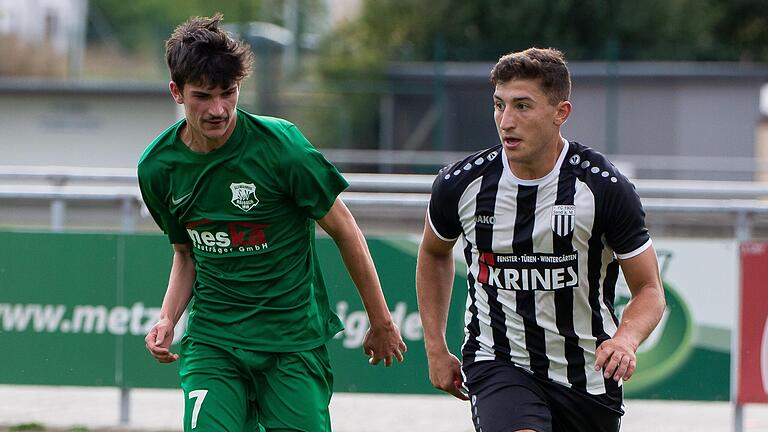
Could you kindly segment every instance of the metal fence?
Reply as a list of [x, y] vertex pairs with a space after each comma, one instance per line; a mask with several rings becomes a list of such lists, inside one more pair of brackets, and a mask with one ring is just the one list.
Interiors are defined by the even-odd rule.
[[[48, 228], [54, 231], [65, 231], [68, 226], [68, 210], [77, 207], [86, 211], [90, 207], [107, 209], [119, 217], [119, 224], [113, 226], [124, 232], [133, 232], [153, 225], [145, 208], [137, 184], [135, 170], [110, 168], [0, 166], [0, 218], [4, 217], [2, 209], [7, 211], [15, 206], [29, 206], [38, 213], [47, 208], [49, 221]], [[716, 235], [730, 235], [739, 239], [762, 237], [768, 232], [768, 184], [753, 182], [677, 180], [653, 180], [635, 179], [634, 183], [643, 201], [651, 225], [661, 231], [683, 227], [701, 235], [701, 227]], [[341, 195], [346, 203], [372, 224], [378, 219], [407, 220], [423, 218], [434, 176], [413, 174], [369, 174], [351, 173], [345, 175], [351, 186]], [[22, 214], [14, 220], [10, 218], [0, 222], [5, 225], [26, 225]], [[97, 229], [100, 224], [86, 221]]]

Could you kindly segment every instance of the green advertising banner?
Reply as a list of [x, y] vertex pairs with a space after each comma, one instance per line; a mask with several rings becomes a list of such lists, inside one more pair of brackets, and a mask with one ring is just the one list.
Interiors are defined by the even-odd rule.
[[[130, 388], [178, 388], [176, 365], [159, 365], [145, 351], [143, 337], [158, 317], [171, 263], [171, 249], [164, 235], [88, 234], [33, 232], [0, 232], [0, 329], [0, 384], [111, 386]], [[335, 391], [383, 393], [436, 393], [430, 384], [414, 285], [418, 238], [368, 238], [369, 244], [391, 311], [409, 348], [404, 362], [389, 368], [369, 366], [361, 345], [369, 321], [332, 240], [321, 236], [316, 244], [333, 307], [344, 323], [346, 329], [328, 343], [335, 370]], [[698, 286], [687, 281], [692, 277], [684, 262], [695, 251], [706, 250], [707, 245], [683, 243], [660, 249], [668, 308], [661, 325], [638, 352], [638, 372], [624, 387], [629, 398], [728, 400], [729, 383], [728, 333], [720, 321], [699, 323], [696, 314], [702, 300], [691, 295]], [[467, 291], [463, 263], [457, 263], [447, 336], [450, 348], [458, 356], [463, 336], [463, 319]], [[677, 267], [668, 265], [675, 251], [681, 251]], [[629, 296], [619, 296], [616, 309], [621, 310]], [[181, 337], [185, 319], [177, 326], [176, 339]], [[708, 369], [706, 381], [697, 373]]]
[[[329, 345], [335, 372], [335, 386], [336, 391], [382, 393], [430, 393], [435, 391], [429, 382], [426, 356], [423, 343], [423, 334], [417, 307], [415, 284], [415, 274], [418, 240], [369, 238], [369, 245], [388, 303], [408, 349], [404, 362], [387, 369], [380, 366], [371, 368], [362, 349], [362, 340], [368, 325], [367, 317], [355, 289], [341, 263], [341, 259], [334, 243], [328, 239], [318, 242], [318, 250], [332, 302], [345, 326], [345, 331], [339, 334]], [[466, 282], [459, 274], [454, 280], [454, 288], [449, 316], [447, 337], [450, 349], [458, 356], [463, 338], [463, 321], [466, 296]]]
[[0, 383], [16, 384], [146, 387], [175, 387], [179, 385], [174, 367], [158, 367], [148, 356], [143, 346], [143, 337], [157, 319], [171, 261], [171, 249], [163, 237], [154, 235], [62, 234], [55, 233], [1, 232], [0, 240], [6, 247], [0, 249], [0, 359]]
[[[688, 239], [663, 238], [654, 240], [666, 296], [667, 308], [658, 327], [638, 351], [638, 369], [632, 379], [625, 384], [625, 395], [630, 398], [726, 401], [730, 399], [730, 343], [731, 329], [735, 319], [739, 283], [738, 268], [738, 243], [731, 239]], [[629, 299], [629, 292], [622, 277], [617, 287], [617, 312], [621, 311]]]

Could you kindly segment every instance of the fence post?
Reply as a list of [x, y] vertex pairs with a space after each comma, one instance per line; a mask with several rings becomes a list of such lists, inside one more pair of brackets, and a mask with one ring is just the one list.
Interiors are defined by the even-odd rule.
[[125, 387], [120, 387], [120, 415], [119, 420], [121, 426], [125, 426], [129, 425], [130, 421], [130, 389]]
[[[738, 402], [739, 363], [740, 353], [740, 330], [741, 302], [741, 288], [739, 287], [736, 298], [735, 307], [736, 311], [731, 336], [731, 402], [733, 406], [733, 432], [743, 432], [743, 405]], [[752, 223], [749, 214], [745, 211], [740, 211], [737, 214], [734, 232], [739, 249], [742, 243], [748, 241], [752, 238]]]
[[134, 205], [135, 201], [134, 197], [125, 197], [122, 201], [122, 231], [130, 233], [136, 231], [136, 220], [137, 206]]
[[51, 201], [50, 207], [51, 215], [51, 230], [55, 232], [59, 232], [63, 231], [65, 223], [66, 204], [64, 198], [56, 198]]

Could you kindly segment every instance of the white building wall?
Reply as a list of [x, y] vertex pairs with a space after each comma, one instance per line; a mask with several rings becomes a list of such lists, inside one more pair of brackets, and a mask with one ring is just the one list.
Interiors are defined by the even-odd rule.
[[0, 0], [0, 38], [12, 36], [19, 42], [23, 42], [35, 46], [46, 46], [53, 50], [54, 54], [66, 57], [68, 61], [69, 76], [74, 77], [78, 74], [85, 46], [85, 28], [88, 4], [88, 0]]
[[0, 137], [0, 165], [43, 166], [69, 166], [115, 168], [134, 168], [144, 150], [154, 138], [179, 118], [177, 107], [168, 93], [161, 86], [157, 86], [157, 91], [149, 92], [116, 91], [107, 89], [100, 91], [34, 91], [28, 90], [0, 91], [0, 130], [5, 131]]

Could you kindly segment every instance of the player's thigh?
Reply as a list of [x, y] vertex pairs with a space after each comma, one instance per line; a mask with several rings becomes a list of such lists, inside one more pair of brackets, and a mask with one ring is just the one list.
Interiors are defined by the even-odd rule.
[[242, 432], [255, 423], [249, 412], [247, 385], [242, 378], [233, 358], [227, 351], [217, 347], [197, 343], [187, 339], [182, 343], [179, 370], [184, 397], [184, 432]]
[[620, 396], [616, 407], [610, 407], [599, 401], [599, 397], [594, 397], [554, 383], [548, 383], [548, 392], [553, 420], [553, 432], [618, 432], [620, 428], [620, 422], [622, 414]]
[[260, 411], [260, 422], [268, 432], [300, 431], [313, 432], [330, 432], [330, 418], [328, 406], [331, 398], [333, 385], [333, 376], [326, 347], [323, 345], [312, 350], [294, 353], [283, 353], [275, 354], [276, 360], [273, 367], [263, 373], [258, 383], [257, 400]]
[[477, 362], [463, 368], [466, 379], [465, 384], [469, 392], [474, 428], [479, 432], [502, 432], [531, 430], [539, 432], [552, 432], [552, 420], [550, 410], [544, 393], [535, 380], [527, 373], [509, 363], [494, 360]]

